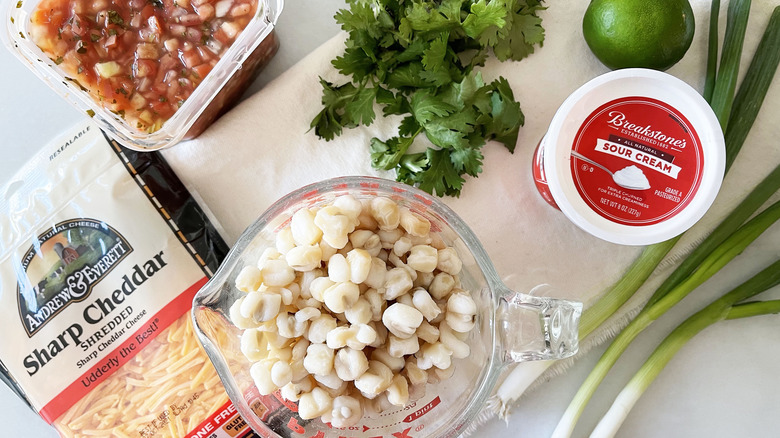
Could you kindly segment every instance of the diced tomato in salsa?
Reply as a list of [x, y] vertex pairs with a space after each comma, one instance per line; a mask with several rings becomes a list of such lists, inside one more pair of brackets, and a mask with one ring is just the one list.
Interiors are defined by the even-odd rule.
[[212, 69], [256, 13], [259, 0], [42, 0], [32, 15], [31, 38], [47, 55], [84, 88], [105, 108], [124, 118], [130, 126], [141, 132], [155, 132], [178, 110]]

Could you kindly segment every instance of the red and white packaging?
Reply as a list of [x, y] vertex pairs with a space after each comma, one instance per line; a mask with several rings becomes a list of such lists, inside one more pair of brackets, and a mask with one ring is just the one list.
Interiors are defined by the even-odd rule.
[[533, 163], [533, 173], [536, 185], [545, 200], [560, 210], [577, 226], [598, 237], [614, 243], [630, 245], [646, 245], [666, 240], [682, 233], [698, 221], [712, 204], [723, 180], [725, 164], [725, 147], [723, 135], [716, 117], [707, 102], [686, 83], [666, 73], [644, 69], [625, 69], [608, 73], [591, 80], [570, 95], [557, 111], [546, 134], [537, 147]]
[[213, 273], [228, 250], [211, 221], [158, 154], [129, 151], [108, 140], [92, 121], [83, 123], [45, 147], [3, 188], [0, 200], [0, 324], [4, 340], [0, 345], [0, 378], [64, 437], [133, 437], [150, 438], [204, 436], [219, 438], [243, 438], [254, 435], [229, 401], [215, 370], [194, 335], [190, 311], [194, 295]]

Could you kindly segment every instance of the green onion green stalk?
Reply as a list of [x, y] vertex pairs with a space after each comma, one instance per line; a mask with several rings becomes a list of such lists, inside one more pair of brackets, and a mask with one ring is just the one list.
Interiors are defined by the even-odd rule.
[[614, 436], [637, 401], [645, 391], [679, 350], [690, 340], [704, 329], [722, 320], [742, 318], [776, 313], [780, 313], [780, 300], [762, 301], [739, 304], [738, 303], [780, 284], [780, 260], [778, 260], [741, 285], [721, 297], [690, 317], [676, 328], [664, 339], [616, 398], [611, 407], [598, 424], [590, 436], [592, 438], [606, 438]]

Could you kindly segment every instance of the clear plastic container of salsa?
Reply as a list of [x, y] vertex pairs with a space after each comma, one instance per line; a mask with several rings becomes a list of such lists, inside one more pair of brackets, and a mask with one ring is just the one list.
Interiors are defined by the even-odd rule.
[[271, 60], [280, 45], [273, 29], [283, 6], [283, 0], [13, 0], [5, 3], [0, 13], [5, 25], [0, 31], [0, 40], [40, 78], [72, 104], [94, 118], [102, 129], [126, 147], [137, 150], [158, 150], [197, 136], [233, 105], [252, 82], [257, 72]]

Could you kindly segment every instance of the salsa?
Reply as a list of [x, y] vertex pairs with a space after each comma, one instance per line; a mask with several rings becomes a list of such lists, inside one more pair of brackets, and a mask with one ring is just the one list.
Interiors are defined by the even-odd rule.
[[258, 0], [43, 0], [36, 8], [31, 17], [30, 37], [42, 50], [101, 105], [124, 119], [135, 130], [150, 133], [156, 131], [181, 107], [216, 64], [257, 12]]

